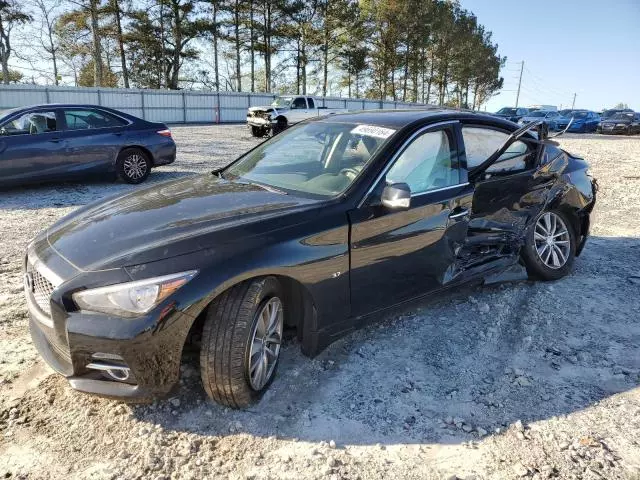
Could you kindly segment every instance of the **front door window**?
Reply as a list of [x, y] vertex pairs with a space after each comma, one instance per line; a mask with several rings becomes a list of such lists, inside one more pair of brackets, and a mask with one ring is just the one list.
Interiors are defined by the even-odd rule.
[[55, 111], [39, 111], [25, 114], [0, 126], [0, 135], [33, 135], [54, 132], [58, 129], [57, 124]]
[[405, 148], [387, 174], [386, 179], [387, 183], [407, 183], [411, 190], [412, 194], [418, 194], [437, 189], [459, 184], [460, 182], [459, 169], [454, 157], [450, 130], [429, 131], [420, 135], [409, 145]]

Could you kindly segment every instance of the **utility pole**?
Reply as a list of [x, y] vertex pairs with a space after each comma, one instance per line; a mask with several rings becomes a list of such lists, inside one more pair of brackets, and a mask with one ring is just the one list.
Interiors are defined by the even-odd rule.
[[524, 61], [522, 61], [521, 65], [521, 69], [520, 73], [518, 86], [516, 100], [515, 104], [515, 108], [517, 108], [518, 107], [519, 97], [521, 85], [523, 71], [524, 65]]
[[574, 93], [572, 105], [571, 109], [572, 108], [573, 111], [575, 105], [576, 93]]

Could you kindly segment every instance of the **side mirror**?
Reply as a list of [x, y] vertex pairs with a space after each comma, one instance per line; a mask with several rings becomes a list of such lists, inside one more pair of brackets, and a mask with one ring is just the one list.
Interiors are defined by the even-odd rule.
[[381, 202], [384, 207], [393, 210], [404, 210], [410, 208], [411, 196], [411, 191], [409, 185], [405, 183], [395, 183], [386, 185], [382, 193]]

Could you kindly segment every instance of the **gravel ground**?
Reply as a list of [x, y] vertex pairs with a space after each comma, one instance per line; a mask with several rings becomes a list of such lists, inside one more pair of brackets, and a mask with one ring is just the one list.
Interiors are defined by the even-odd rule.
[[[640, 214], [639, 138], [566, 135], [561, 146], [588, 159], [601, 186], [590, 239], [571, 276], [554, 283], [524, 282], [462, 290], [388, 316], [380, 322], [338, 341], [313, 361], [301, 355], [294, 339], [284, 346], [278, 377], [260, 403], [247, 411], [231, 411], [208, 401], [200, 385], [195, 354], [185, 356], [181, 384], [172, 397], [148, 405], [134, 406], [75, 393], [39, 360], [29, 338], [20, 269], [25, 245], [37, 232], [73, 209], [110, 194], [132, 190], [128, 185], [97, 182], [28, 188], [0, 193], [0, 473], [4, 478], [181, 479], [219, 478], [352, 479], [403, 478], [499, 479], [526, 478], [640, 479]], [[213, 169], [257, 142], [238, 126], [174, 127], [179, 154], [177, 163], [153, 172], [149, 180], [155, 182]]]

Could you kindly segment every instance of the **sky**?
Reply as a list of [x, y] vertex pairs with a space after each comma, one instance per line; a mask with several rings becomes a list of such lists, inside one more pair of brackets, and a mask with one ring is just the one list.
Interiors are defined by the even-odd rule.
[[511, 0], [460, 0], [462, 7], [474, 13], [480, 23], [493, 33], [493, 41], [498, 44], [498, 54], [508, 57], [503, 73], [504, 87], [500, 94], [489, 100], [486, 105], [487, 111], [495, 111], [502, 107], [515, 105], [521, 62], [524, 61], [521, 89], [518, 105], [547, 104], [570, 109], [575, 92], [575, 107], [596, 110], [612, 107], [619, 102], [627, 103], [633, 110], [640, 111], [640, 0], [537, 0], [533, 1]]

